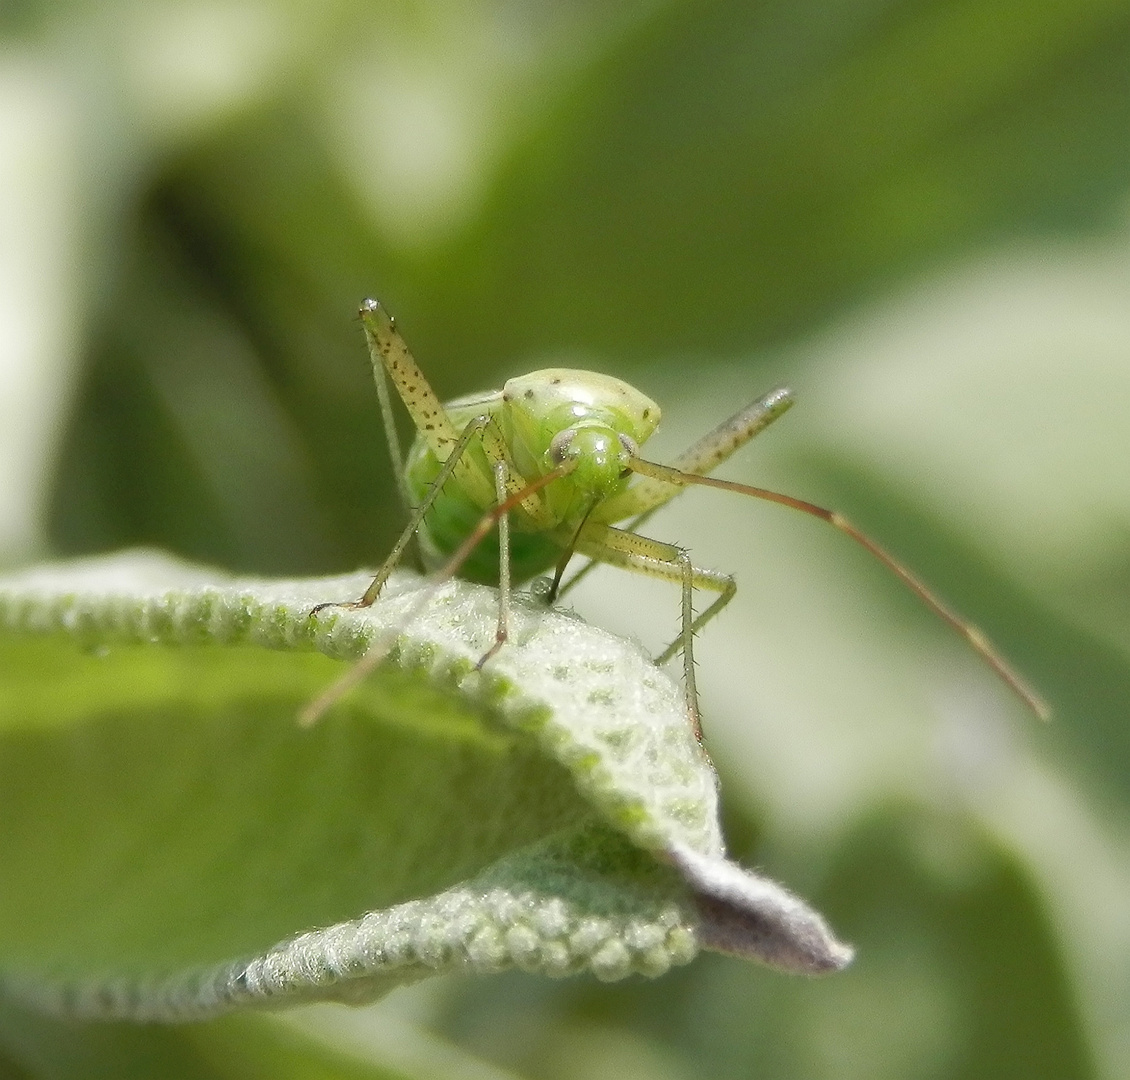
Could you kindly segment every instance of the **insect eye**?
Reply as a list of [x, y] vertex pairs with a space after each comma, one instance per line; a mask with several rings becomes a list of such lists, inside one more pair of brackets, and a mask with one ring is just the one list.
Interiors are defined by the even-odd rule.
[[550, 444], [548, 452], [550, 459], [555, 466], [563, 464], [569, 456], [569, 450], [576, 433], [575, 429], [570, 428], [562, 431], [555, 435]]

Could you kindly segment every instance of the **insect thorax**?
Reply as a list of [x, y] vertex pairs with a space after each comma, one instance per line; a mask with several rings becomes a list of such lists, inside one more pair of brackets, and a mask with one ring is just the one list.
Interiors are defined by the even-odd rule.
[[[656, 403], [628, 384], [613, 377], [576, 369], [547, 369], [509, 380], [504, 388], [498, 418], [517, 469], [530, 479], [573, 458], [577, 471], [563, 483], [555, 485], [559, 501], [571, 487], [581, 495], [586, 509], [594, 499], [604, 499], [614, 494], [632, 452], [654, 432], [661, 413]], [[559, 518], [567, 518], [579, 512], [575, 506], [562, 504], [554, 508]]]
[[501, 413], [507, 416], [512, 427], [511, 435], [526, 444], [534, 454], [544, 455], [555, 436], [568, 427], [582, 424], [599, 423], [628, 436], [637, 444], [643, 444], [656, 429], [660, 418], [659, 406], [636, 388], [614, 377], [584, 370], [555, 368], [540, 370], [509, 380], [503, 388]]

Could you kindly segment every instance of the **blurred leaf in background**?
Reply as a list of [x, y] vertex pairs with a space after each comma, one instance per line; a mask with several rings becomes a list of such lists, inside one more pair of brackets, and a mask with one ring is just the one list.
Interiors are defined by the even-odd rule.
[[[1125, 417], [1130, 413], [1130, 5], [1113, 0], [809, 2], [489, 2], [19, 3], [0, 13], [0, 557], [7, 562], [146, 542], [237, 569], [284, 573], [341, 571], [380, 559], [400, 525], [354, 307], [370, 293], [386, 300], [441, 396], [477, 390], [552, 360], [626, 376], [665, 405], [661, 449], [669, 455], [770, 384], [792, 382], [801, 405], [727, 470], [844, 509], [983, 627], [1050, 697], [1057, 717], [1046, 730], [1018, 711], [970, 656], [860, 553], [813, 522], [716, 493], [687, 493], [649, 527], [739, 578], [738, 600], [700, 639], [707, 736], [723, 777], [733, 851], [812, 896], [861, 952], [851, 971], [825, 983], [795, 982], [712, 956], [649, 986], [543, 985], [518, 975], [399, 992], [369, 1018], [375, 1032], [422, 1024], [527, 1077], [1123, 1077], [1130, 1071], [1130, 520]], [[576, 604], [591, 619], [658, 645], [678, 615], [671, 590], [605, 569]]]

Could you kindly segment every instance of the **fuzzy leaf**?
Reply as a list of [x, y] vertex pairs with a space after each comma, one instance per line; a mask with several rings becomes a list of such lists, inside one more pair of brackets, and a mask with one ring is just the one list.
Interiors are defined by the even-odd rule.
[[[817, 915], [785, 891], [724, 861], [714, 772], [689, 731], [678, 689], [637, 647], [527, 598], [516, 603], [512, 642], [480, 673], [474, 663], [493, 638], [494, 593], [459, 581], [423, 593], [418, 578], [400, 577], [372, 610], [310, 609], [360, 594], [366, 575], [302, 581], [237, 580], [150, 552], [131, 553], [30, 570], [0, 581], [0, 986], [50, 1012], [83, 1017], [172, 1020], [201, 1019], [241, 1005], [283, 1005], [319, 999], [362, 1001], [441, 969], [492, 972], [513, 966], [554, 976], [588, 971], [603, 979], [663, 972], [708, 945], [809, 973], [841, 967], [850, 957]], [[308, 731], [295, 724], [296, 712], [379, 639], [393, 633], [396, 647], [379, 669]]]

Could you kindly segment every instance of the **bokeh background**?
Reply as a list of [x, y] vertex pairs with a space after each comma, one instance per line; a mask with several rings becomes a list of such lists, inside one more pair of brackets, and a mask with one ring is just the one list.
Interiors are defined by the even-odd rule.
[[[1056, 720], [1043, 727], [919, 604], [848, 541], [799, 514], [710, 491], [688, 492], [649, 525], [650, 533], [688, 545], [699, 562], [738, 573], [740, 596], [698, 644], [707, 736], [722, 779], [732, 852], [810, 897], [860, 953], [846, 974], [808, 982], [709, 955], [653, 984], [548, 983], [519, 975], [429, 982], [337, 1023], [378, 1041], [417, 1026], [524, 1078], [1105, 1078], [1130, 1076], [1130, 4], [1107, 0], [637, 0], [402, 0], [100, 0], [8, 0], [0, 9], [0, 564], [147, 544], [226, 567], [269, 574], [336, 572], [379, 561], [402, 525], [355, 309], [368, 294], [386, 302], [442, 397], [469, 392], [554, 362], [627, 377], [665, 406], [654, 456], [671, 455], [758, 392], [785, 381], [801, 403], [724, 473], [839, 507], [907, 561], [986, 631], [1051, 700]], [[570, 598], [585, 616], [660, 647], [678, 626], [672, 590], [602, 569]]]

